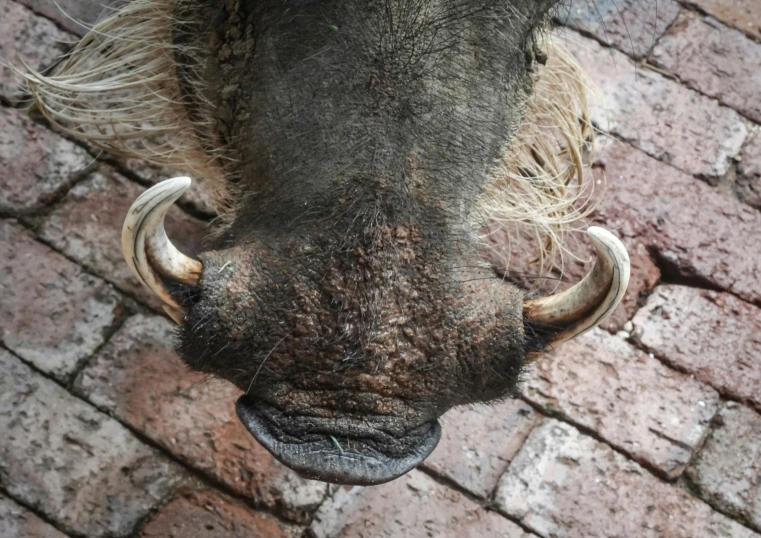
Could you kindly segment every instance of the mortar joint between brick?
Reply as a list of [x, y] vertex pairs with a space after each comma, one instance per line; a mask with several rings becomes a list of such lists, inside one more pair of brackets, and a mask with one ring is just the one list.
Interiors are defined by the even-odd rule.
[[550, 413], [539, 404], [534, 402], [524, 395], [519, 397], [543, 416], [561, 421], [570, 425], [582, 433], [607, 446], [628, 460], [636, 463], [652, 475], [659, 481], [667, 483], [675, 483], [683, 471], [673, 478], [669, 478], [664, 471], [658, 468], [643, 458], [636, 458], [622, 448], [614, 444], [590, 428], [573, 420], [561, 411], [554, 413]]
[[[718, 19], [706, 10], [696, 3], [690, 0], [676, 0], [677, 2], [683, 9], [697, 13], [702, 16]], [[752, 41], [761, 44], [761, 37], [749, 33], [740, 28], [732, 26], [721, 21], [718, 21], [723, 25], [736, 30], [740, 32]]]
[[[442, 486], [455, 491], [461, 494], [480, 507], [484, 510], [494, 512], [514, 523], [523, 529], [523, 530], [532, 534], [537, 534], [536, 531], [528, 527], [521, 521], [499, 510], [494, 498], [498, 486], [491, 492], [488, 499], [484, 499], [476, 496], [451, 479], [424, 465], [417, 468], [420, 471]], [[509, 471], [509, 465], [504, 474]], [[532, 432], [534, 427], [532, 425]]]
[[[16, 0], [10, 0], [16, 4], [20, 5], [24, 8], [32, 12], [37, 16], [50, 22], [56, 26], [59, 30], [67, 34], [73, 35], [75, 37], [79, 38], [69, 30], [64, 27], [56, 20], [49, 17], [42, 12], [30, 6], [20, 2]], [[65, 16], [66, 16], [66, 12], [62, 12]]]
[[77, 378], [83, 370], [85, 370], [91, 361], [100, 354], [100, 353], [110, 342], [112, 338], [123, 326], [126, 321], [134, 314], [125, 309], [114, 321], [114, 322], [103, 330], [103, 341], [97, 346], [93, 352], [79, 361], [75, 366], [74, 370], [69, 375], [65, 385], [67, 390], [73, 393], [73, 386]]
[[169, 319], [165, 312], [153, 308], [145, 303], [132, 292], [119, 286], [119, 284], [111, 280], [107, 277], [99, 274], [86, 264], [84, 264], [60, 250], [54, 245], [38, 235], [35, 228], [25, 220], [13, 219], [21, 224], [22, 227], [34, 235], [34, 239], [81, 268], [84, 273], [98, 279], [106, 282], [126, 298], [143, 308], [152, 314], [161, 316]]
[[[679, 373], [690, 376], [694, 376], [694, 372], [670, 360], [667, 356], [660, 353], [655, 349], [651, 348], [642, 342], [636, 335], [636, 330], [632, 335], [628, 342], [632, 347], [650, 355], [666, 367]], [[758, 413], [761, 413], [761, 405], [758, 405], [753, 402], [744, 400], [722, 391], [720, 387], [715, 386], [709, 382], [701, 381], [700, 382], [710, 387], [718, 393], [722, 402], [733, 402], [751, 409]], [[693, 456], [698, 450], [697, 448], [693, 452]], [[716, 416], [714, 415], [711, 420]]]
[[7, 489], [5, 485], [0, 484], [0, 493], [1, 493], [36, 516], [49, 525], [70, 538], [87, 538], [87, 537], [71, 530], [67, 530], [56, 522], [47, 517], [47, 515], [41, 512], [37, 511], [33, 505], [28, 504], [22, 499], [14, 495]]

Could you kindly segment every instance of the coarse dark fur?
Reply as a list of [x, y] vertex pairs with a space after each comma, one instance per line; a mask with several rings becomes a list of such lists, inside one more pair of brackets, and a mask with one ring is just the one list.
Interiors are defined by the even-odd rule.
[[[174, 66], [163, 86], [177, 85], [177, 95], [166, 103], [193, 167], [219, 177], [229, 209], [210, 249], [200, 256], [205, 270], [197, 287], [167, 282], [187, 312], [180, 340], [181, 357], [193, 368], [230, 380], [257, 401], [280, 442], [293, 445], [327, 434], [350, 446], [358, 440], [380, 453], [400, 459], [415, 443], [417, 432], [454, 405], [493, 400], [512, 393], [528, 353], [540, 344], [533, 329], [525, 327], [522, 312], [523, 291], [500, 280], [482, 263], [483, 254], [473, 232], [495, 216], [482, 214], [484, 197], [498, 174], [508, 190], [520, 164], [503, 164], [528, 109], [544, 109], [528, 104], [536, 83], [532, 73], [548, 59], [540, 43], [556, 0], [226, 0], [176, 0], [171, 4], [170, 58], [159, 51], [156, 66]], [[30, 74], [33, 91], [49, 118], [55, 122], [55, 88], [54, 80]], [[546, 159], [527, 149], [532, 168], [543, 169]], [[566, 109], [567, 125], [579, 124], [575, 109]], [[94, 136], [96, 140], [115, 147], [119, 137]], [[569, 183], [558, 175], [547, 183], [565, 188]], [[150, 8], [133, 11], [150, 22]], [[84, 124], [98, 122], [83, 108]], [[174, 155], [163, 141], [161, 158]], [[554, 142], [539, 146], [555, 152]], [[193, 126], [190, 137], [181, 124]]]
[[464, 227], [495, 163], [517, 129], [530, 91], [537, 27], [544, 23], [552, 2], [476, 0], [389, 0], [375, 3], [338, 1], [236, 2], [184, 11], [178, 19], [192, 22], [177, 30], [178, 39], [210, 54], [197, 60], [185, 83], [194, 114], [218, 120], [198, 122], [215, 128], [201, 134], [205, 143], [231, 153], [224, 166], [246, 197], [230, 226], [203, 258], [205, 270], [201, 286], [185, 298], [190, 314], [182, 336], [182, 355], [194, 367], [226, 376], [244, 389], [289, 412], [312, 416], [385, 416], [384, 427], [399, 434], [436, 417], [453, 405], [502, 397], [515, 385], [525, 353], [521, 315], [521, 293], [477, 270], [478, 252]]

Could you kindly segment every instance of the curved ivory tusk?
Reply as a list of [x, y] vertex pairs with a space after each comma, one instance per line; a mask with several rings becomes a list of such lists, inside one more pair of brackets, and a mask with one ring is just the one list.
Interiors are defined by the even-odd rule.
[[168, 290], [161, 277], [195, 286], [199, 281], [204, 266], [200, 262], [183, 254], [169, 241], [164, 228], [164, 218], [169, 209], [191, 184], [190, 177], [178, 177], [161, 182], [141, 194], [131, 206], [124, 223], [122, 233], [122, 247], [125, 258], [134, 275], [167, 305], [165, 309], [173, 319], [179, 323], [184, 317], [184, 310]]
[[597, 253], [597, 260], [593, 269], [583, 280], [568, 290], [545, 298], [524, 301], [524, 316], [531, 322], [556, 326], [562, 330], [552, 338], [550, 345], [556, 345], [580, 335], [594, 327], [606, 319], [621, 301], [627, 288], [630, 276], [630, 261], [627, 251], [619, 239], [606, 230], [598, 227], [590, 227], [587, 232]]

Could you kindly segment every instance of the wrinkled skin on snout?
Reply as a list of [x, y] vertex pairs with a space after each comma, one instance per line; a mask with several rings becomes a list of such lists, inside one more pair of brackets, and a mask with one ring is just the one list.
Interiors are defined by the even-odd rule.
[[[230, 223], [196, 262], [168, 253], [160, 218], [145, 218], [147, 204], [136, 202], [125, 230], [125, 252], [135, 272], [164, 298], [180, 327], [180, 354], [189, 367], [230, 380], [247, 394], [237, 403], [238, 415], [251, 433], [281, 461], [309, 478], [348, 484], [379, 484], [413, 469], [434, 449], [441, 432], [436, 419], [453, 406], [509, 397], [528, 358], [554, 339], [566, 339], [599, 320], [621, 289], [611, 290], [611, 265], [564, 307], [531, 319], [544, 305], [525, 305], [523, 291], [498, 279], [483, 266], [471, 226], [480, 219], [473, 204], [489, 181], [491, 170], [515, 134], [532, 87], [530, 73], [538, 58], [535, 36], [548, 19], [554, 0], [386, 0], [377, 2], [236, 0], [223, 3], [197, 0], [176, 5], [175, 40], [190, 52], [176, 54], [188, 113], [206, 150], [218, 154], [238, 200]], [[188, 186], [180, 181], [162, 199], [151, 189], [160, 211]]]

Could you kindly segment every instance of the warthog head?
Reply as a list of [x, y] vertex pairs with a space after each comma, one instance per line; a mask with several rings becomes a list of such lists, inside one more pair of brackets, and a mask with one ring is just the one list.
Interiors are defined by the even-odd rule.
[[238, 415], [250, 432], [282, 462], [308, 477], [347, 484], [378, 484], [392, 479], [417, 466], [435, 447], [441, 434], [437, 418], [454, 406], [510, 396], [527, 361], [546, 348], [578, 335], [601, 321], [621, 299], [628, 279], [628, 257], [618, 241], [602, 229], [589, 230], [599, 258], [591, 274], [573, 288], [555, 296], [527, 300], [523, 290], [498, 278], [485, 263], [481, 233], [494, 222], [518, 222], [537, 230], [541, 241], [554, 239], [558, 228], [570, 219], [581, 186], [580, 155], [588, 130], [578, 69], [545, 35], [556, 0], [135, 0], [88, 35], [54, 77], [27, 74], [33, 94], [50, 121], [109, 150], [182, 167], [216, 185], [221, 216], [211, 248], [194, 259], [179, 252], [165, 236], [163, 215], [190, 184], [188, 177], [169, 180], [149, 190], [134, 203], [124, 226], [123, 248], [134, 273], [167, 304], [167, 311], [180, 326], [179, 352], [189, 367], [229, 380], [246, 392], [237, 404]]

